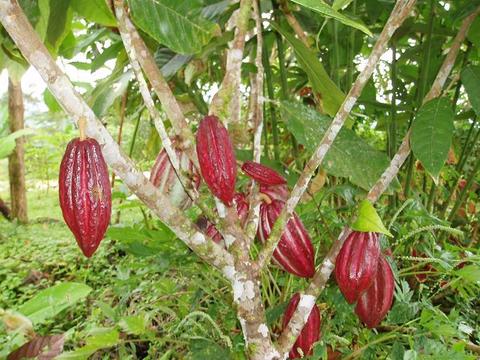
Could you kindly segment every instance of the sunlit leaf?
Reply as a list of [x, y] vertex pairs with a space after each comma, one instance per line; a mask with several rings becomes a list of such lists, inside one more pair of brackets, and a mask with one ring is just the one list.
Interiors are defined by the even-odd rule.
[[438, 179], [438, 175], [446, 160], [448, 155], [452, 140], [454, 128], [453, 122], [454, 118], [450, 100], [446, 98], [437, 98], [423, 105], [416, 114], [412, 127], [411, 141], [410, 141], [413, 153], [436, 182]]

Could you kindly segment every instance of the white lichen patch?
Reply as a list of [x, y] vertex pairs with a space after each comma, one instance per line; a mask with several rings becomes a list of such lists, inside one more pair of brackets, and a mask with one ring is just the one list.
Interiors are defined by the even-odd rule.
[[303, 313], [304, 311], [304, 322], [306, 323], [310, 314], [310, 311], [313, 307], [315, 303], [315, 297], [311, 295], [301, 295], [300, 301], [299, 302], [298, 307]]
[[222, 201], [215, 197], [216, 209], [217, 207], [218, 214], [220, 218], [225, 218], [226, 216], [226, 210], [225, 206]]
[[334, 267], [334, 265], [330, 259], [326, 258], [323, 263], [323, 265], [321, 271], [323, 275], [329, 275], [332, 271]]
[[236, 271], [234, 267], [235, 266], [225, 266], [223, 269], [223, 273], [228, 280], [233, 281]]
[[227, 234], [226, 236], [225, 234], [224, 240], [227, 248], [229, 248], [235, 241], [236, 240], [235, 237], [229, 234]]
[[251, 300], [255, 297], [254, 284], [252, 281], [249, 280], [245, 282], [244, 287], [244, 294], [247, 299]]
[[347, 113], [351, 113], [350, 112], [355, 104], [357, 99], [355, 98], [357, 97], [349, 97], [345, 103], [345, 104], [344, 108]]
[[196, 232], [192, 237], [192, 243], [196, 245], [200, 245], [206, 243], [206, 240], [204, 235], [199, 232]]
[[264, 337], [268, 337], [269, 330], [267, 326], [265, 325], [267, 324], [260, 324], [258, 328], [258, 332]]

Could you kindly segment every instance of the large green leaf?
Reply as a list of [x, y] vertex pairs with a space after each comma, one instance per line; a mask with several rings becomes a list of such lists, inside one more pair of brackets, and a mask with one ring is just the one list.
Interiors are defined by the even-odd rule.
[[20, 137], [23, 136], [29, 135], [34, 133], [35, 132], [31, 129], [22, 129], [3, 137], [0, 137], [0, 159], [7, 158], [14, 149], [16, 145], [16, 144], [15, 140]]
[[347, 16], [340, 13], [322, 0], [292, 0], [292, 1], [308, 8], [325, 16], [333, 18], [341, 22], [346, 25], [357, 29], [361, 31], [370, 36], [372, 36], [372, 34], [368, 28], [359, 20], [354, 20]]
[[[335, 176], [348, 178], [354, 184], [366, 190], [370, 189], [389, 164], [389, 160], [385, 153], [377, 150], [371, 146], [364, 140], [355, 134], [355, 132], [349, 129], [343, 128], [332, 145], [324, 160], [323, 165], [326, 171]], [[282, 102], [280, 105], [283, 120], [286, 122], [288, 128], [296, 138], [298, 142], [304, 145], [308, 150], [313, 152], [318, 145], [326, 131], [331, 121], [328, 116], [322, 115], [312, 108], [293, 102]]]
[[70, 7], [70, 0], [50, 0], [50, 4], [48, 24], [46, 35], [46, 44], [50, 51], [56, 53], [59, 47], [69, 32], [70, 32], [73, 15], [73, 11]]
[[275, 24], [271, 24], [277, 31], [281, 33], [294, 49], [298, 62], [306, 73], [314, 90], [321, 95], [322, 103], [323, 108], [327, 114], [334, 116], [342, 103], [345, 97], [343, 93], [329, 77], [323, 65], [316, 56], [314, 52], [308, 48], [291, 34]]
[[451, 107], [451, 101], [446, 98], [437, 98], [423, 105], [418, 111], [413, 122], [412, 129], [411, 140], [410, 141], [413, 153], [431, 175], [436, 182], [439, 173], [444, 163], [447, 158], [449, 149], [451, 145], [454, 128], [453, 119], [454, 121], [454, 114]]
[[478, 116], [480, 116], [480, 66], [474, 66], [472, 65], [467, 67], [463, 70], [461, 75], [461, 79], [469, 98], [472, 107]]
[[116, 26], [117, 24], [116, 20], [113, 14], [107, 5], [105, 0], [71, 0], [71, 5], [75, 12], [76, 12], [87, 20], [93, 22], [106, 26]]
[[29, 318], [33, 323], [38, 324], [55, 316], [62, 311], [77, 302], [85, 298], [92, 290], [89, 286], [81, 283], [65, 282], [43, 290], [38, 293], [31, 299], [26, 302], [18, 308], [18, 311]]
[[133, 20], [140, 28], [151, 36], [156, 40], [178, 53], [187, 54], [191, 54], [200, 52], [203, 46], [207, 44], [212, 38], [218, 26], [201, 16], [202, 2], [197, 0], [131, 0], [129, 1], [133, 16]]

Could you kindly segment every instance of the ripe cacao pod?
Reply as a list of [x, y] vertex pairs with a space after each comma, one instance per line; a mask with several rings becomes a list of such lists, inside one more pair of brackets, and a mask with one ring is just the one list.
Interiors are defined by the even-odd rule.
[[216, 116], [206, 116], [200, 123], [196, 137], [196, 147], [201, 173], [208, 187], [213, 194], [227, 205], [230, 206], [234, 195], [237, 169], [235, 155], [232, 143], [227, 130]]
[[[191, 200], [185, 191], [173, 167], [165, 149], [162, 149], [158, 155], [150, 175], [150, 181], [164, 194], [168, 197], [173, 205], [182, 209], [186, 209], [190, 207], [192, 202]], [[175, 149], [179, 163], [179, 170], [184, 173], [189, 175], [184, 178], [188, 178], [188, 183], [184, 185], [191, 188], [199, 189], [201, 180], [200, 175], [193, 164], [190, 160], [185, 152], [179, 149]]]
[[390, 266], [387, 260], [381, 255], [378, 262], [378, 266], [372, 285], [359, 298], [356, 306], [355, 311], [360, 320], [365, 323], [368, 328], [374, 328], [379, 325], [390, 309], [392, 304], [394, 291], [394, 277]]
[[373, 281], [380, 253], [380, 245], [376, 233], [353, 231], [348, 237], [342, 247], [336, 259], [335, 274], [337, 283], [348, 303], [352, 304], [357, 301], [360, 295], [369, 288]]
[[242, 170], [251, 178], [256, 181], [260, 184], [265, 185], [277, 185], [286, 184], [286, 180], [279, 173], [274, 170], [259, 163], [251, 161], [246, 161], [242, 166]]
[[[321, 318], [319, 309], [317, 305], [314, 305], [306, 323], [302, 330], [289, 354], [290, 359], [300, 358], [302, 354], [297, 350], [300, 348], [304, 356], [308, 356], [312, 354], [314, 343], [320, 339], [321, 333]], [[300, 301], [300, 294], [296, 292], [289, 303], [283, 318], [283, 328], [285, 328], [293, 315]]]
[[[289, 221], [273, 254], [274, 260], [286, 271], [300, 277], [309, 278], [313, 276], [315, 271], [314, 258], [314, 252], [311, 240], [303, 224], [298, 216], [294, 213], [293, 217]], [[271, 232], [275, 222], [283, 209], [284, 203], [274, 199], [270, 204], [262, 203], [260, 207], [260, 214], [258, 234], [259, 240], [263, 243], [265, 243]]]
[[61, 209], [66, 223], [74, 235], [79, 246], [86, 257], [91, 257], [98, 247], [104, 235], [109, 223], [111, 214], [111, 190], [107, 166], [104, 159], [97, 141], [89, 138], [82, 140], [76, 138], [69, 143], [61, 163], [59, 178], [59, 197]]

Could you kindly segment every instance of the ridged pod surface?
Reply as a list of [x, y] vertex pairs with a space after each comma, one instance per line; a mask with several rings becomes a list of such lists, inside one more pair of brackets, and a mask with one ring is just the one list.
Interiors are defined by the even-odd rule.
[[[303, 224], [298, 216], [294, 213], [293, 218], [289, 221], [273, 254], [275, 261], [286, 271], [300, 277], [309, 278], [313, 276], [315, 271], [314, 260], [314, 252], [311, 240]], [[283, 208], [285, 202], [274, 200], [270, 204], [264, 203], [260, 205], [260, 214], [258, 234], [259, 240], [263, 243], [265, 243], [271, 232], [275, 222]]]
[[[164, 194], [168, 197], [173, 205], [182, 209], [186, 209], [190, 207], [192, 202], [187, 194], [178, 178], [165, 149], [162, 149], [159, 153], [150, 174], [150, 181]], [[200, 175], [193, 164], [190, 160], [185, 152], [179, 149], [175, 149], [179, 163], [179, 169], [184, 174], [189, 174], [186, 177], [189, 181], [186, 186], [197, 189], [199, 188], [201, 179]]]
[[199, 126], [196, 137], [196, 147], [201, 173], [207, 185], [212, 193], [226, 204], [230, 206], [233, 199], [235, 188], [237, 168], [235, 155], [232, 143], [227, 130], [215, 115], [204, 117]]
[[356, 306], [355, 311], [360, 320], [365, 323], [368, 328], [374, 328], [379, 325], [390, 309], [393, 301], [394, 287], [394, 277], [390, 266], [387, 260], [381, 255], [378, 262], [378, 266], [374, 280], [370, 288], [361, 295]]
[[346, 300], [351, 304], [357, 301], [360, 295], [369, 288], [373, 281], [377, 268], [378, 261], [380, 254], [380, 245], [376, 233], [353, 231], [348, 237], [342, 247], [336, 259], [335, 274], [337, 283]]
[[59, 183], [59, 198], [64, 220], [74, 235], [79, 246], [86, 257], [91, 257], [98, 247], [109, 224], [111, 213], [111, 190], [107, 166], [104, 159], [97, 141], [89, 138], [82, 140], [75, 138], [68, 145], [60, 166]]
[[[317, 305], [315, 305], [312, 310], [306, 323], [289, 354], [290, 359], [300, 358], [302, 356], [297, 349], [300, 348], [302, 351], [304, 356], [308, 356], [312, 354], [314, 343], [320, 339], [321, 333], [321, 317], [319, 309]], [[285, 328], [293, 315], [300, 301], [300, 294], [296, 292], [289, 303], [283, 318], [283, 328]]]
[[259, 163], [251, 161], [246, 161], [242, 166], [242, 170], [251, 178], [258, 182], [259, 184], [268, 185], [277, 185], [286, 184], [286, 180], [279, 173], [272, 169]]

